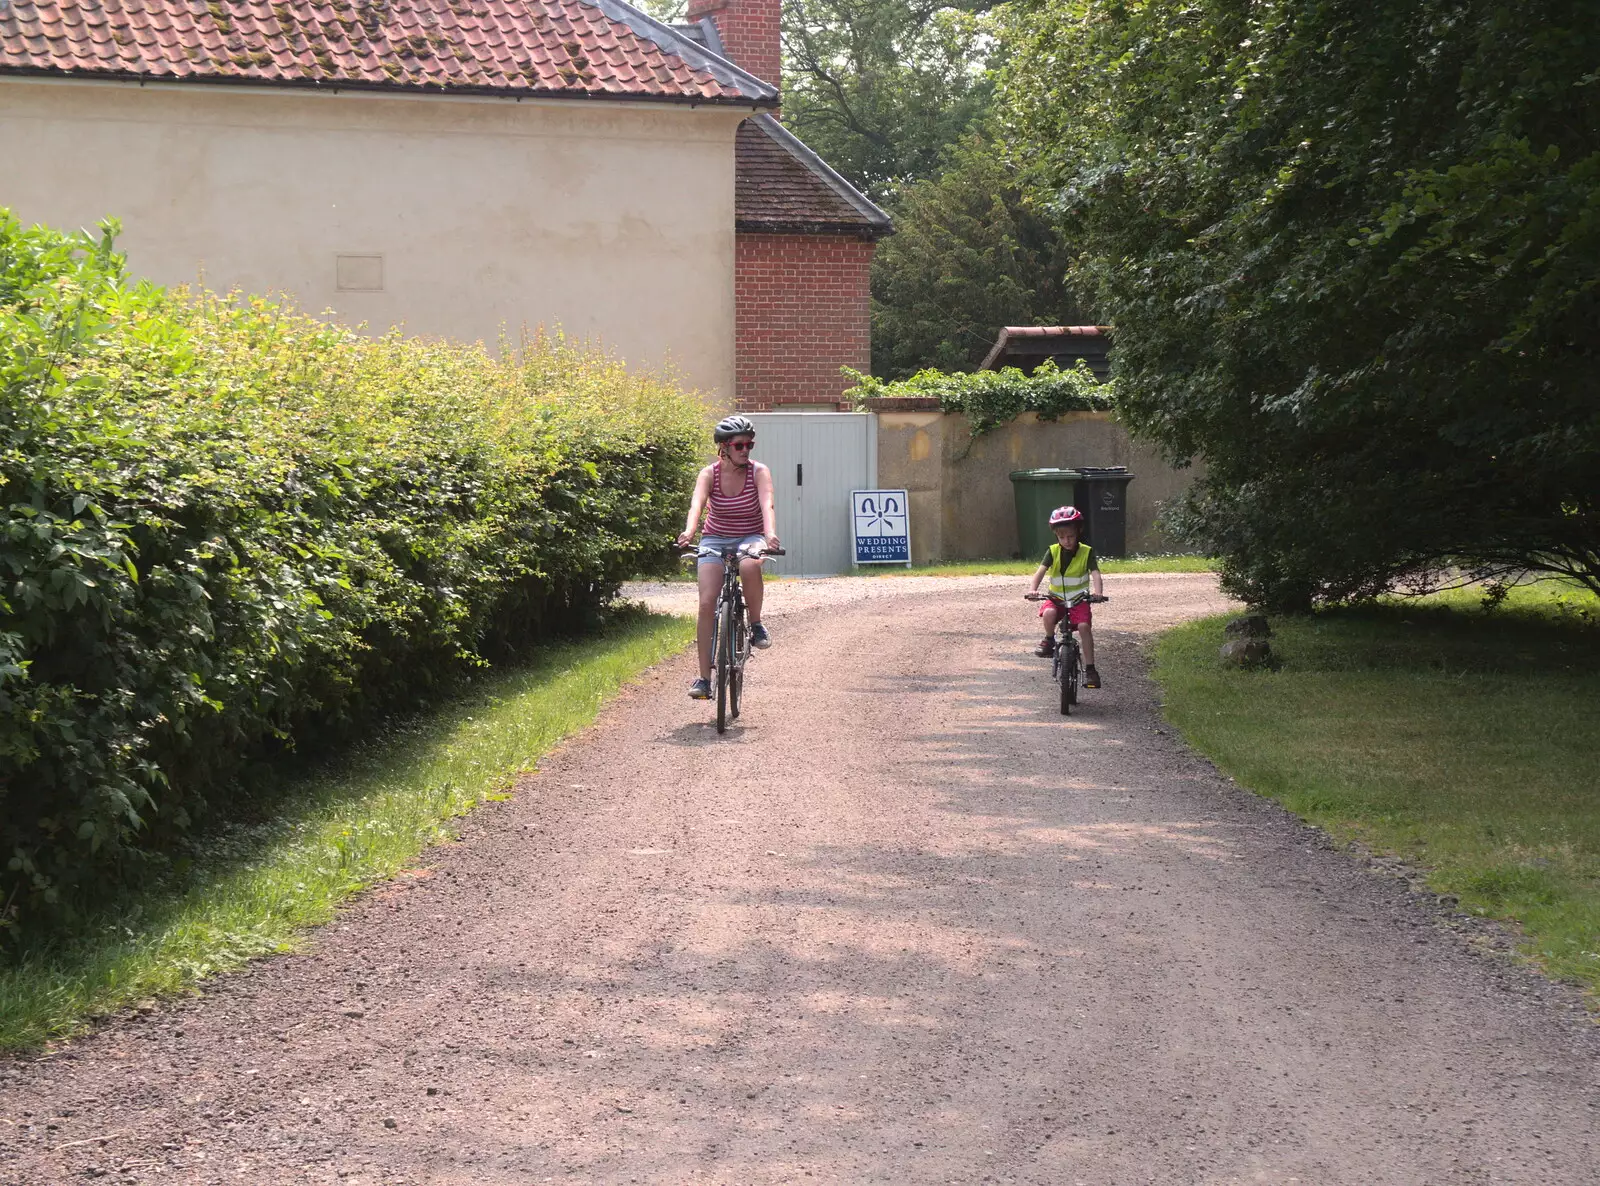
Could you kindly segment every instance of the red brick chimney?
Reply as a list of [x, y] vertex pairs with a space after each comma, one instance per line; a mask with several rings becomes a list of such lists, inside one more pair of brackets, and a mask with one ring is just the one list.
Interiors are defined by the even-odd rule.
[[781, 88], [781, 0], [689, 0], [687, 18], [695, 22], [707, 16], [713, 17], [724, 48], [724, 56], [738, 66], [766, 82]]

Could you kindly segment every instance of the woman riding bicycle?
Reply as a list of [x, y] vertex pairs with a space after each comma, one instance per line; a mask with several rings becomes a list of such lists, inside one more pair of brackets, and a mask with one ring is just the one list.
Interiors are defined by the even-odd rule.
[[761, 649], [771, 645], [770, 635], [761, 622], [763, 592], [762, 551], [781, 546], [776, 532], [773, 484], [769, 468], [750, 457], [756, 426], [744, 416], [732, 415], [720, 421], [713, 432], [720, 459], [704, 468], [698, 477], [684, 531], [678, 538], [679, 546], [687, 546], [701, 528], [702, 514], [705, 520], [697, 554], [699, 599], [697, 631], [699, 676], [690, 689], [692, 699], [711, 698], [712, 635], [717, 600], [723, 581], [723, 553], [731, 549], [740, 553], [739, 572], [749, 619], [751, 645]]

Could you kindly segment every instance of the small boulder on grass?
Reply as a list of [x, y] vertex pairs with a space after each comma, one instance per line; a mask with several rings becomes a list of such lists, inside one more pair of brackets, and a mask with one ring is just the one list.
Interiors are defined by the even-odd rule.
[[1264, 666], [1270, 663], [1272, 658], [1270, 644], [1265, 638], [1253, 637], [1231, 639], [1220, 648], [1220, 656], [1225, 665], [1241, 668], [1251, 668]]
[[1265, 615], [1251, 614], [1231, 619], [1225, 626], [1225, 633], [1230, 637], [1267, 639], [1272, 633], [1268, 620]]
[[1232, 619], [1225, 625], [1225, 634], [1229, 637], [1220, 650], [1220, 657], [1225, 665], [1240, 668], [1252, 668], [1269, 665], [1273, 658], [1268, 640], [1272, 632], [1267, 617], [1260, 614], [1247, 614]]

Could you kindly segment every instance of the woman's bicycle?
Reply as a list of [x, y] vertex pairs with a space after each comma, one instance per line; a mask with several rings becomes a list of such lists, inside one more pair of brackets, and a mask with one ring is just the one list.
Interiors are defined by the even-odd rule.
[[1078, 626], [1070, 621], [1069, 611], [1072, 606], [1084, 602], [1100, 603], [1107, 600], [1105, 596], [1095, 596], [1085, 593], [1073, 598], [1070, 602], [1052, 594], [1035, 592], [1024, 595], [1025, 599], [1032, 601], [1050, 601], [1061, 614], [1057, 623], [1052, 670], [1052, 677], [1059, 685], [1061, 715], [1069, 715], [1071, 707], [1077, 703], [1077, 695], [1083, 671], [1081, 648], [1076, 633]]
[[[751, 642], [741, 581], [738, 570], [740, 554], [736, 548], [722, 551], [723, 580], [715, 611], [712, 640], [713, 678], [717, 708], [716, 725], [719, 734], [725, 732], [728, 722], [739, 717], [745, 667], [751, 652]], [[743, 555], [757, 557], [786, 555], [783, 548], [762, 548]], [[685, 549], [684, 556], [698, 556], [698, 549]]]

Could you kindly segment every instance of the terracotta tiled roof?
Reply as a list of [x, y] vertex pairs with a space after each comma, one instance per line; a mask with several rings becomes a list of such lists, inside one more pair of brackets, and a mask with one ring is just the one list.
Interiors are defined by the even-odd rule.
[[0, 0], [0, 72], [203, 82], [390, 89], [775, 105], [776, 90], [619, 0], [94, 0]]
[[771, 116], [761, 115], [745, 120], [737, 132], [735, 202], [737, 228], [742, 231], [801, 233], [844, 233], [874, 239], [894, 232], [890, 217], [841, 177]]

